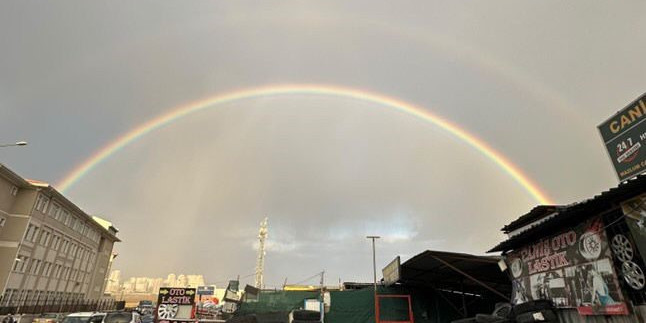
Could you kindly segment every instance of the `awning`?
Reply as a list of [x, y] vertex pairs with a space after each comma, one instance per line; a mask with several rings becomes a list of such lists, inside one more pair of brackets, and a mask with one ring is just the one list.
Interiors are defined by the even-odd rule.
[[494, 295], [502, 300], [508, 300], [511, 293], [511, 283], [506, 274], [501, 271], [498, 265], [501, 257], [497, 256], [479, 256], [467, 254], [428, 250], [402, 263], [401, 268], [401, 274], [400, 283], [407, 284], [425, 285], [436, 289], [459, 293], [467, 293], [477, 295]]

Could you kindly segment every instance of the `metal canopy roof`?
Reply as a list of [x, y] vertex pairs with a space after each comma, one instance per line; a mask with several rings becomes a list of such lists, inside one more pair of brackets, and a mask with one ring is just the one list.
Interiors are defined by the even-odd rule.
[[503, 299], [508, 300], [511, 293], [511, 284], [507, 275], [500, 270], [498, 263], [501, 257], [497, 256], [479, 256], [467, 254], [427, 250], [403, 263], [401, 267], [401, 275], [400, 282], [404, 284], [413, 284], [424, 285], [443, 290], [480, 295], [489, 295], [494, 294]]
[[[558, 232], [565, 228], [575, 225], [591, 217], [607, 211], [620, 208], [619, 203], [646, 192], [646, 173], [630, 180], [623, 182], [618, 186], [584, 201], [563, 207], [557, 207], [557, 214], [553, 217], [499, 244], [490, 250], [489, 252], [509, 251], [545, 237], [547, 235]], [[503, 227], [503, 231], [507, 231], [510, 225]]]

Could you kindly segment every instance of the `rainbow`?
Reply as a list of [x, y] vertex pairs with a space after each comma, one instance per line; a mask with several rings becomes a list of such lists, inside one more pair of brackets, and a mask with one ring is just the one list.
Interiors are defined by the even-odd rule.
[[211, 97], [174, 108], [170, 111], [140, 125], [119, 137], [99, 150], [70, 172], [57, 186], [61, 192], [65, 192], [85, 175], [106, 159], [129, 144], [155, 130], [193, 113], [230, 102], [261, 97], [289, 95], [316, 95], [348, 98], [385, 106], [422, 119], [445, 130], [477, 150], [497, 165], [527, 191], [540, 204], [553, 204], [547, 195], [526, 175], [513, 163], [482, 140], [455, 124], [415, 105], [387, 96], [366, 91], [343, 87], [323, 85], [277, 85], [275, 86], [259, 87], [235, 91]]

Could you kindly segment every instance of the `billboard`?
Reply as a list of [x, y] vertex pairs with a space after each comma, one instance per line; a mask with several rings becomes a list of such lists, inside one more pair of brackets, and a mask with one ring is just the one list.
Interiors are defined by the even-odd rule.
[[532, 243], [507, 255], [507, 262], [512, 278], [512, 303], [517, 304], [540, 299], [550, 299], [557, 308], [576, 308], [581, 315], [626, 315], [628, 311], [613, 265], [612, 256], [603, 227], [603, 223], [598, 216], [571, 229]]
[[620, 181], [626, 180], [643, 172], [646, 170], [646, 93], [618, 112], [613, 116], [598, 126], [600, 133], [612, 162]]
[[183, 288], [161, 287], [158, 295], [156, 317], [156, 322], [161, 323], [173, 323], [192, 322], [194, 318], [195, 300], [196, 290], [193, 288]]
[[210, 295], [208, 296], [214, 295], [215, 290], [215, 286], [198, 286], [197, 289], [197, 295], [201, 296], [206, 295]]
[[382, 269], [383, 276], [385, 285], [388, 286], [392, 285], [398, 282], [401, 277], [400, 273], [401, 271], [400, 256], [397, 256], [394, 260], [390, 262], [387, 266]]

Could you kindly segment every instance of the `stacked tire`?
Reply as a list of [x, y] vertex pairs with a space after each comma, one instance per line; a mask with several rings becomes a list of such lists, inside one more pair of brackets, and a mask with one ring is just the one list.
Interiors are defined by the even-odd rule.
[[558, 322], [558, 318], [554, 310], [554, 307], [551, 301], [547, 300], [535, 300], [516, 305], [513, 309], [513, 315], [517, 323], [544, 322]]
[[292, 312], [291, 319], [291, 323], [308, 323], [321, 322], [321, 316], [320, 312], [316, 311], [304, 310], [295, 310]]

